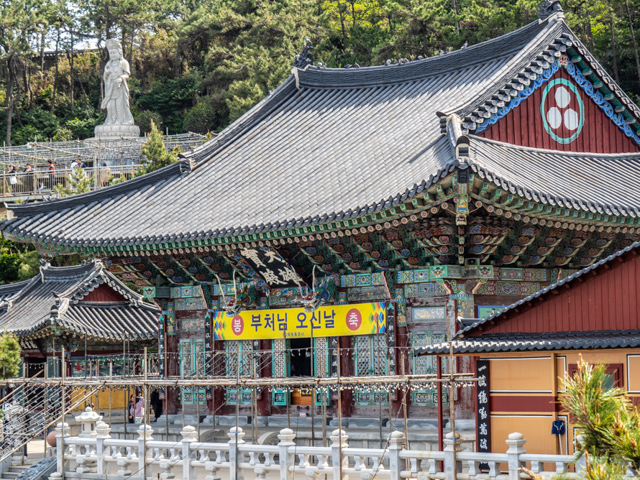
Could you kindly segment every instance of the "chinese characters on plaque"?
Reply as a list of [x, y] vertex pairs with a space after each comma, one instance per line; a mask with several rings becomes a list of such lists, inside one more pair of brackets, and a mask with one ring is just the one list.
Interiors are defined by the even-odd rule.
[[246, 247], [239, 250], [240, 254], [247, 262], [264, 280], [271, 288], [287, 288], [303, 286], [305, 284], [292, 267], [275, 251], [264, 247], [256, 247], [254, 248]]
[[476, 424], [477, 426], [478, 452], [489, 452], [491, 447], [490, 436], [490, 425], [489, 416], [490, 412], [489, 399], [489, 361], [481, 359], [477, 361], [477, 419]]

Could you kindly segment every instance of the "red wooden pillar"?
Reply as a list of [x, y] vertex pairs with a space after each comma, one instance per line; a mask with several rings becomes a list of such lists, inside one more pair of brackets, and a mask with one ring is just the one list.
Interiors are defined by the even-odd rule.
[[[259, 377], [264, 378], [272, 377], [272, 363], [268, 361], [264, 361], [266, 355], [271, 355], [272, 341], [270, 340], [260, 340], [259, 345], [262, 366], [258, 373]], [[257, 411], [257, 416], [266, 416], [270, 415], [271, 407], [271, 396], [267, 387], [261, 387], [261, 390], [258, 390]]]
[[[396, 321], [395, 336], [395, 343], [396, 347], [394, 352], [395, 360], [395, 371], [390, 371], [389, 375], [399, 375], [403, 373], [410, 374], [409, 357], [409, 341], [407, 333], [407, 327], [397, 327], [397, 323]], [[396, 398], [393, 402], [393, 410], [394, 418], [404, 417], [403, 404], [403, 394], [399, 393], [403, 390], [396, 390]], [[405, 391], [407, 398], [407, 411], [409, 408], [409, 395], [408, 391]]]
[[[212, 394], [212, 410], [215, 415], [222, 413], [220, 411], [225, 402], [225, 391], [223, 387], [213, 387]], [[217, 358], [224, 358], [225, 352], [225, 346], [224, 341], [218, 340], [213, 342], [213, 351]], [[225, 376], [226, 361], [216, 361], [214, 364], [214, 376]]]
[[[167, 376], [179, 376], [179, 343], [178, 336], [174, 334], [166, 336]], [[180, 394], [178, 389], [172, 388], [168, 388], [165, 397], [165, 412], [168, 414], [175, 414], [179, 411], [180, 399]]]
[[[442, 398], [443, 390], [442, 386], [442, 382], [438, 381], [436, 387], [437, 385], [437, 406], [438, 428], [438, 451], [444, 451], [444, 412]], [[442, 379], [442, 358], [439, 354], [436, 358], [437, 379]], [[442, 463], [441, 466], [442, 469]]]
[[[352, 376], [354, 375], [353, 346], [352, 337], [344, 336], [337, 339], [340, 343], [341, 354], [340, 363], [341, 377]], [[341, 396], [341, 403], [342, 409], [341, 413], [343, 417], [350, 417], [352, 412], [353, 402], [353, 392], [350, 390], [342, 390], [340, 394]]]

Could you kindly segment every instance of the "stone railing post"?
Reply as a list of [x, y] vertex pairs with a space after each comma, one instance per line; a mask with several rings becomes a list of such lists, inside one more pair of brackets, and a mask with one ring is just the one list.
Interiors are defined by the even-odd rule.
[[105, 464], [104, 457], [105, 459], [104, 442], [105, 440], [111, 438], [110, 433], [111, 430], [109, 425], [104, 422], [101, 421], [97, 422], [95, 427], [96, 435], [96, 446], [97, 468], [97, 475], [105, 475]]
[[278, 436], [280, 442], [278, 443], [279, 451], [280, 480], [293, 480], [294, 476], [293, 473], [293, 469], [295, 458], [293, 452], [291, 452], [289, 447], [295, 446], [294, 437], [295, 439], [295, 433], [289, 427], [281, 430]]
[[238, 475], [239, 465], [242, 455], [237, 449], [238, 446], [245, 443], [243, 439], [245, 435], [241, 427], [232, 427], [227, 435], [228, 435], [229, 439], [229, 480], [237, 480], [240, 476]]
[[333, 431], [330, 437], [332, 443], [331, 447], [332, 451], [333, 480], [348, 480], [348, 475], [344, 474], [344, 470], [348, 465], [348, 457], [344, 456], [342, 450], [348, 447], [348, 436], [344, 430], [337, 430], [339, 429]]
[[508, 438], [506, 442], [509, 447], [507, 451], [508, 458], [509, 480], [519, 480], [519, 469], [524, 463], [520, 461], [519, 456], [526, 453], [526, 451], [523, 447], [526, 442], [522, 433], [514, 432], [516, 433], [509, 434]]
[[444, 464], [445, 476], [446, 480], [453, 480], [458, 476], [454, 474], [461, 472], [461, 463], [454, 459], [454, 452], [458, 452], [461, 450], [459, 442], [460, 436], [458, 432], [453, 433], [449, 432], [444, 440], [445, 447], [444, 448], [445, 457]]
[[394, 431], [390, 434], [388, 450], [389, 448], [389, 462], [390, 480], [401, 480], [402, 465], [400, 457], [400, 452], [403, 448], [405, 443], [405, 438], [404, 433], [398, 431]]
[[193, 455], [191, 451], [190, 444], [198, 440], [198, 433], [194, 426], [185, 426], [181, 432], [182, 438], [182, 454], [183, 476], [183, 480], [188, 480], [195, 479], [192, 463]]
[[137, 432], [139, 436], [138, 439], [138, 471], [140, 476], [144, 477], [146, 472], [145, 467], [146, 462], [147, 458], [147, 452], [146, 443], [154, 439], [152, 438], [153, 430], [151, 426], [146, 424], [141, 424]]
[[67, 447], [66, 439], [69, 438], [69, 427], [67, 423], [58, 423], [55, 429], [57, 433], [56, 438], [56, 446], [57, 468], [56, 473], [53, 474], [52, 477], [57, 476], [62, 478], [64, 470], [65, 462], [64, 457], [65, 451]]

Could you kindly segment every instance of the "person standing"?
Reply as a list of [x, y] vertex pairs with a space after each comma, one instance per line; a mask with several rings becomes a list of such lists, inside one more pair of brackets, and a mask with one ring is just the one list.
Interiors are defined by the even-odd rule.
[[31, 164], [27, 163], [24, 169], [25, 176], [26, 180], [26, 184], [27, 186], [26, 190], [35, 192], [36, 188], [34, 170]]
[[128, 409], [128, 419], [129, 423], [135, 423], [135, 410], [136, 404], [134, 395], [131, 395], [129, 400]]
[[137, 403], [135, 405], [135, 423], [137, 424], [141, 424], [143, 420], [145, 408], [144, 401], [144, 397], [139, 395]]
[[55, 180], [55, 167], [52, 160], [48, 160], [48, 164], [49, 186], [50, 189], [53, 189]]
[[156, 388], [151, 395], [150, 400], [150, 404], [154, 412], [154, 422], [157, 422], [159, 418], [162, 414], [163, 407], [159, 392]]

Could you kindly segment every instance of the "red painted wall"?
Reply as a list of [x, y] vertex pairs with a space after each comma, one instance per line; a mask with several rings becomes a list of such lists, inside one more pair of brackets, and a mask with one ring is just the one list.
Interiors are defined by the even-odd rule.
[[640, 290], [640, 256], [630, 254], [626, 262], [618, 258], [607, 263], [608, 269], [601, 267], [596, 274], [589, 272], [566, 286], [562, 286], [555, 290], [556, 294], [550, 293], [540, 299], [534, 299], [531, 305], [523, 305], [520, 312], [511, 311], [500, 317], [496, 323], [487, 325], [481, 330], [477, 330], [471, 335], [481, 335], [491, 333], [530, 333], [611, 330], [640, 329], [640, 299], [638, 294]]
[[[517, 107], [480, 135], [486, 138], [524, 146], [564, 151], [602, 153], [620, 153], [639, 152], [640, 148], [611, 120], [564, 69], [560, 68], [553, 76]], [[560, 143], [552, 138], [545, 128], [540, 106], [545, 88], [557, 79], [563, 79], [571, 83], [578, 91], [583, 103], [584, 124], [576, 138], [568, 144]], [[569, 102], [566, 106], [557, 104], [555, 93], [560, 84], [550, 89], [545, 100], [545, 110], [550, 130], [561, 138], [569, 138], [576, 130], [567, 130], [564, 115], [568, 110], [579, 111], [577, 98], [567, 86]], [[549, 121], [549, 110], [555, 107], [561, 116], [559, 126], [553, 130]]]
[[102, 284], [85, 296], [81, 301], [94, 302], [125, 302], [126, 300], [124, 296], [117, 292], [107, 285]]

